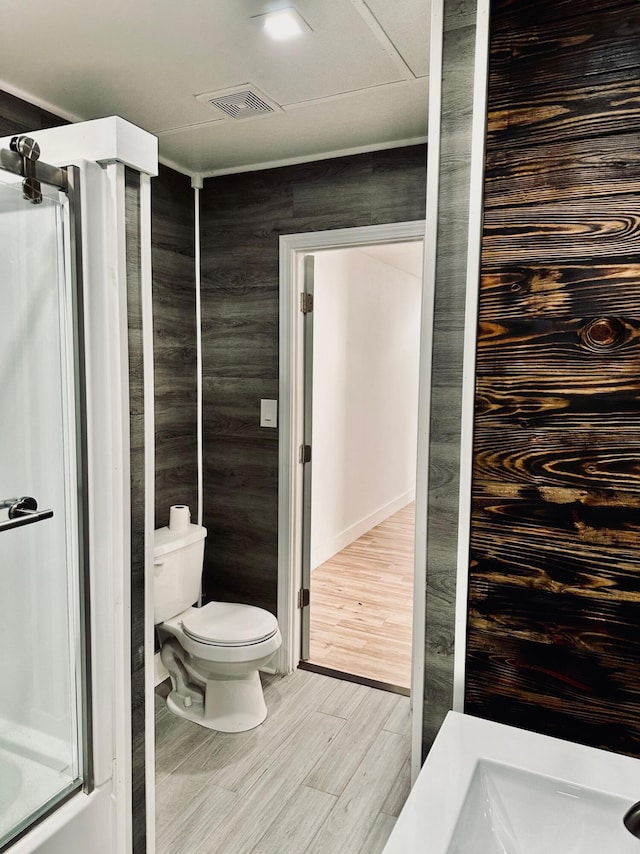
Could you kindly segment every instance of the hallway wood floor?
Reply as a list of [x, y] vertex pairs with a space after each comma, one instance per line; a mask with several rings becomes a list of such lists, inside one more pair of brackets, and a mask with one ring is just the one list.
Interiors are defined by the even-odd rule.
[[310, 663], [405, 688], [410, 688], [412, 632], [414, 545], [415, 506], [412, 502], [372, 529], [313, 571], [311, 575], [311, 606]]
[[228, 734], [211, 731], [171, 714], [164, 703], [168, 682], [156, 688], [156, 793], [158, 854], [380, 854], [410, 789], [410, 715], [409, 698], [302, 670], [283, 677], [262, 675], [269, 716], [263, 725], [246, 733]]

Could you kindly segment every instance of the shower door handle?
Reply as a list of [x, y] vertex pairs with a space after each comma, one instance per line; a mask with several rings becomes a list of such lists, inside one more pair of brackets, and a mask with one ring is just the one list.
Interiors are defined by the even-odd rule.
[[37, 511], [37, 501], [31, 497], [24, 497], [19, 499], [11, 499], [0, 502], [0, 506], [4, 507], [9, 506], [9, 517], [6, 521], [0, 522], [0, 532], [23, 526], [44, 520], [53, 517], [53, 510], [50, 509]]

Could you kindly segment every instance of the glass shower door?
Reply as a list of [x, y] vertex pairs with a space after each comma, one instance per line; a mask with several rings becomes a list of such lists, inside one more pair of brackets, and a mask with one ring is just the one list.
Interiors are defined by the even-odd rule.
[[76, 397], [72, 288], [69, 275], [68, 204], [62, 194], [52, 190], [37, 207], [22, 199], [20, 184], [0, 176], [0, 850], [83, 784], [85, 759], [82, 754], [83, 731], [82, 686], [81, 566]]

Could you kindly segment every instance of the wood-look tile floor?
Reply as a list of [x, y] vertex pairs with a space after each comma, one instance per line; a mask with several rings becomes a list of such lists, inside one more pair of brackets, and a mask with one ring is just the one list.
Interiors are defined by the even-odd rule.
[[156, 768], [157, 854], [380, 854], [410, 789], [410, 721], [409, 698], [314, 673], [297, 671], [287, 676], [262, 676], [269, 716], [261, 726], [246, 733], [228, 734], [211, 731], [169, 713], [162, 697], [169, 691], [166, 682], [156, 691]]
[[415, 507], [412, 502], [365, 534], [313, 571], [311, 577], [310, 661], [317, 665], [406, 688], [410, 687], [412, 634]]

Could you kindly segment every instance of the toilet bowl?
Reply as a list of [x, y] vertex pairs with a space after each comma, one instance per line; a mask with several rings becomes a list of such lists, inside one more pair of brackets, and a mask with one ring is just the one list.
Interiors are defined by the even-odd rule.
[[266, 719], [267, 711], [258, 670], [267, 664], [283, 642], [275, 616], [260, 608], [236, 603], [211, 602], [199, 609], [191, 605], [198, 597], [206, 532], [202, 527], [190, 525], [187, 531], [178, 533], [165, 528], [155, 531], [154, 553], [156, 626], [162, 639], [161, 658], [170, 675], [172, 688], [166, 702], [170, 711], [205, 727], [225, 732], [240, 732], [256, 727]]
[[238, 732], [257, 727], [268, 715], [258, 671], [270, 660], [281, 644], [281, 637], [276, 618], [264, 610], [245, 605], [217, 602], [212, 602], [201, 608], [190, 607], [180, 614], [159, 624], [158, 628], [172, 637], [162, 646], [161, 657], [172, 679], [172, 690], [167, 699], [167, 705], [175, 714], [197, 722], [206, 727], [226, 732]]

